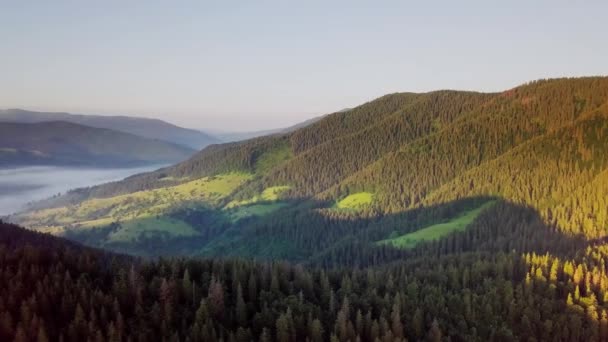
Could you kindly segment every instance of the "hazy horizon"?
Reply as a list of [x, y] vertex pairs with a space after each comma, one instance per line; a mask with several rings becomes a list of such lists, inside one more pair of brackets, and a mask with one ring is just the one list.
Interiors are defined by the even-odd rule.
[[18, 106], [16, 107], [0, 107], [0, 111], [5, 110], [21, 110], [34, 112], [51, 113], [66, 113], [75, 115], [96, 116], [106, 116], [110, 117], [114, 116], [121, 117], [134, 117], [152, 119], [158, 119], [177, 126], [184, 128], [197, 130], [212, 134], [238, 133], [242, 133], [262, 131], [271, 131], [288, 127], [319, 116], [339, 111], [339, 110], [321, 114], [313, 114], [296, 118], [291, 118], [291, 121], [285, 121], [286, 123], [282, 125], [277, 123], [270, 123], [276, 125], [260, 128], [249, 129], [246, 127], [236, 127], [232, 129], [229, 127], [222, 127], [216, 128], [212, 126], [204, 127], [196, 126], [196, 122], [191, 126], [188, 122], [180, 123], [180, 120], [173, 120], [169, 115], [152, 115], [144, 113], [116, 113], [110, 112], [106, 113], [73, 111], [57, 109], [51, 109], [23, 106]]
[[3, 7], [0, 55], [4, 81], [0, 87], [0, 107], [85, 114], [142, 116], [161, 119], [181, 126], [210, 131], [258, 131], [289, 126], [313, 117], [352, 107], [388, 93], [408, 91], [421, 92], [442, 89], [471, 90], [489, 92], [504, 90], [535, 79], [600, 75], [608, 75], [608, 47], [603, 43], [608, 26], [603, 17], [608, 9], [608, 3], [588, 0], [583, 7], [569, 1], [547, 1], [494, 4], [481, 1], [416, 3], [386, 2], [381, 5], [352, 2], [312, 2], [293, 4], [278, 2], [228, 4], [195, 2], [176, 4], [127, 3], [116, 1], [92, 4], [57, 1], [46, 3], [12, 3]]

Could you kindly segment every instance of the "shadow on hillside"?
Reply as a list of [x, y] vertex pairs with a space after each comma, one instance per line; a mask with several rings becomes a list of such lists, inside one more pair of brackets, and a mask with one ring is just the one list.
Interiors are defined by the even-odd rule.
[[[107, 248], [114, 251], [152, 257], [160, 256], [251, 257], [259, 259], [280, 259], [328, 267], [350, 266], [361, 267], [383, 264], [405, 258], [432, 257], [456, 253], [476, 252], [493, 253], [550, 253], [558, 256], [569, 257], [592, 242], [583, 237], [566, 234], [560, 229], [546, 224], [535, 209], [490, 197], [473, 197], [442, 204], [404, 211], [396, 214], [378, 215], [367, 214], [359, 215], [352, 212], [329, 209], [327, 203], [308, 200], [292, 201], [286, 206], [264, 216], [246, 218], [235, 222], [230, 220], [224, 211], [209, 208], [176, 212], [171, 217], [184, 221], [196, 229], [201, 235], [188, 237], [154, 236], [144, 236], [128, 243], [98, 244], [117, 227], [92, 230], [80, 235], [72, 234], [65, 237], [93, 246]], [[388, 244], [383, 245], [375, 243], [381, 240], [414, 232], [432, 225], [449, 221], [490, 201], [495, 201], [494, 205], [482, 211], [477, 218], [462, 231], [451, 232], [435, 241], [423, 241], [408, 249], [397, 248]]]
[[[332, 212], [326, 209], [313, 209], [325, 204], [306, 202], [299, 207], [286, 208], [262, 220], [252, 220], [238, 228], [239, 233], [231, 240], [219, 245], [210, 255], [251, 256], [273, 259], [284, 259], [324, 266], [363, 266], [375, 265], [405, 258], [429, 256], [439, 256], [453, 253], [476, 252], [532, 253], [541, 254], [548, 253], [568, 257], [592, 243], [583, 236], [568, 234], [556, 227], [546, 224], [535, 209], [490, 197], [473, 197], [442, 204], [381, 216], [356, 217], [350, 213]], [[435, 241], [424, 241], [409, 249], [396, 248], [390, 245], [379, 245], [375, 243], [392, 236], [399, 236], [416, 231], [434, 224], [445, 222], [493, 200], [497, 202], [483, 211], [465, 230], [449, 233]], [[308, 206], [308, 210], [302, 210], [302, 205]], [[271, 245], [279, 245], [274, 250]]]

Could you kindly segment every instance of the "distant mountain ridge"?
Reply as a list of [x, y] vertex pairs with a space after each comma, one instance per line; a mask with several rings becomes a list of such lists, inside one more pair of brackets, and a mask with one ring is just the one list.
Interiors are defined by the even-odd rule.
[[174, 163], [185, 159], [194, 153], [193, 149], [163, 141], [143, 138], [135, 135], [103, 128], [96, 128], [63, 121], [52, 121], [36, 123], [16, 123], [0, 122], [0, 166], [59, 165], [107, 167], [119, 167], [163, 163]]
[[[291, 126], [280, 128], [265, 130], [256, 131], [236, 132], [221, 132], [212, 135], [219, 137], [223, 142], [235, 142], [265, 136], [277, 134], [288, 133], [315, 123], [330, 114], [326, 114], [311, 118]], [[338, 113], [347, 110], [347, 109], [337, 112]]]
[[73, 114], [65, 112], [41, 112], [18, 109], [8, 109], [6, 110], [0, 110], [0, 122], [31, 123], [36, 123], [52, 121], [61, 121], [99, 128], [103, 128], [132, 134], [149, 139], [160, 140], [188, 147], [194, 149], [201, 149], [208, 145], [221, 142], [216, 138], [198, 130], [183, 128], [161, 120], [155, 119], [125, 116], [111, 116], [91, 115]]

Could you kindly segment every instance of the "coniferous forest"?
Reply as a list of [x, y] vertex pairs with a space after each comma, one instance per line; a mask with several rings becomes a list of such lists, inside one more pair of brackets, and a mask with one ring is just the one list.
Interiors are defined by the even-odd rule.
[[534, 341], [608, 341], [608, 77], [587, 77], [540, 80], [498, 93], [447, 91], [390, 94], [348, 110], [337, 112], [296, 130], [237, 142], [209, 146], [182, 163], [115, 182], [77, 190], [33, 204], [27, 210], [4, 219], [0, 236], [0, 341]]

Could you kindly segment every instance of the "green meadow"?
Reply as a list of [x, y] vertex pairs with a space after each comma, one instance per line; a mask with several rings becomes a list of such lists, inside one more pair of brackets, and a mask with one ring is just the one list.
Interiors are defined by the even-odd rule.
[[407, 249], [415, 246], [422, 241], [430, 241], [437, 240], [453, 232], [465, 230], [484, 210], [495, 204], [495, 201], [489, 201], [477, 208], [463, 213], [459, 216], [452, 219], [446, 222], [435, 224], [421, 229], [414, 232], [399, 236], [382, 240], [375, 242], [379, 245], [389, 244], [395, 247]]
[[349, 195], [341, 200], [337, 202], [335, 207], [338, 209], [345, 209], [356, 210], [368, 206], [372, 203], [373, 199], [373, 194], [368, 192], [360, 192]]
[[253, 204], [260, 202], [268, 202], [277, 201], [281, 193], [289, 189], [289, 186], [274, 186], [265, 189], [260, 195], [256, 195], [249, 199], [238, 201], [235, 200], [228, 203], [225, 207], [226, 209]]
[[59, 232], [65, 227], [84, 229], [103, 226], [113, 222], [120, 222], [127, 225], [129, 221], [150, 218], [165, 214], [178, 207], [187, 205], [191, 203], [202, 203], [214, 206], [218, 205], [221, 200], [232, 193], [239, 186], [251, 178], [252, 174], [242, 173], [229, 173], [190, 181], [179, 185], [105, 198], [94, 198], [75, 205], [34, 211], [28, 213], [19, 219], [26, 225], [51, 232], [55, 231]]

